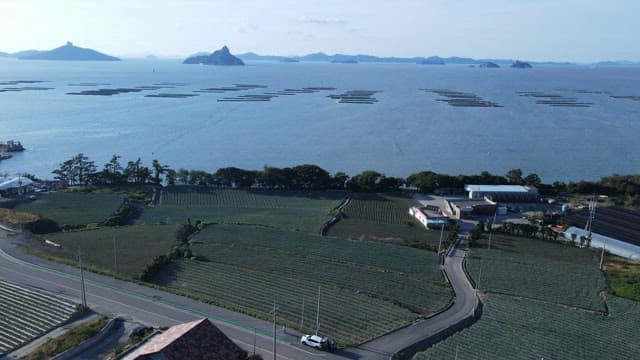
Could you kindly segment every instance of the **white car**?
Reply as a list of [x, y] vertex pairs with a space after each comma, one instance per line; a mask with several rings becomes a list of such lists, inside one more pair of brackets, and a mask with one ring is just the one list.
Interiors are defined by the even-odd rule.
[[318, 349], [322, 349], [326, 348], [327, 342], [327, 338], [322, 338], [316, 335], [303, 335], [301, 339], [301, 343]]

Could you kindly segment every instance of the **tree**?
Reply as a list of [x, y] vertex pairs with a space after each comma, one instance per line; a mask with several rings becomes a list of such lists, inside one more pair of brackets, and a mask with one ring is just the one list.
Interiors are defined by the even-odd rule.
[[319, 190], [327, 189], [331, 185], [332, 179], [328, 172], [316, 165], [304, 164], [292, 168], [293, 176], [293, 182], [294, 188], [300, 189]]
[[176, 179], [179, 184], [181, 184], [185, 185], [189, 183], [189, 170], [182, 168], [180, 168], [177, 173], [177, 177]]
[[518, 169], [513, 169], [508, 171], [505, 176], [507, 178], [508, 182], [512, 184], [516, 184], [520, 185], [524, 184], [524, 181], [522, 177], [523, 174], [521, 169], [517, 168]]
[[153, 174], [153, 182], [156, 184], [160, 184], [162, 180], [161, 178], [162, 174], [166, 173], [166, 171], [170, 168], [166, 165], [161, 165], [155, 158], [152, 162]]
[[535, 173], [530, 173], [523, 179], [524, 183], [529, 186], [539, 187], [542, 182], [540, 176]]
[[151, 175], [149, 168], [145, 167], [142, 163], [141, 159], [139, 158], [135, 161], [129, 161], [126, 168], [125, 168], [123, 173], [128, 182], [139, 184], [143, 184], [147, 182]]
[[257, 173], [253, 171], [245, 170], [234, 167], [219, 168], [214, 175], [217, 182], [224, 186], [230, 187], [247, 188], [252, 186], [256, 183]]
[[353, 190], [361, 191], [370, 192], [378, 191], [380, 180], [385, 176], [375, 171], [369, 170], [367, 171], [363, 171], [362, 173], [351, 178], [349, 182], [349, 187]]
[[270, 189], [289, 189], [293, 187], [293, 169], [286, 167], [281, 169], [281, 168], [267, 166], [265, 165], [262, 171], [258, 172], [256, 179], [256, 183], [261, 186]]
[[95, 177], [96, 167], [94, 162], [89, 160], [89, 158], [82, 153], [80, 153], [68, 160], [67, 160], [60, 164], [58, 169], [54, 170], [55, 178], [70, 185], [86, 185]]
[[333, 187], [337, 189], [344, 189], [346, 186], [347, 181], [349, 180], [349, 176], [344, 172], [336, 172], [333, 177]]
[[105, 164], [102, 173], [100, 177], [103, 183], [108, 184], [113, 184], [111, 185], [120, 184], [123, 180], [123, 168], [119, 162], [120, 156], [114, 154], [109, 162]]
[[166, 172], [165, 178], [167, 182], [168, 185], [175, 185], [176, 183], [177, 177], [177, 173], [175, 170], [171, 169], [167, 169]]
[[437, 187], [437, 180], [436, 176], [437, 174], [431, 171], [422, 171], [422, 172], [411, 174], [406, 180], [408, 185], [416, 187], [420, 192], [425, 193], [433, 193]]

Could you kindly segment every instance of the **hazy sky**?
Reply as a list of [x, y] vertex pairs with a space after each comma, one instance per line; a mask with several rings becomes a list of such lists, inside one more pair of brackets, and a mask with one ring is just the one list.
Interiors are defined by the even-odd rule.
[[11, 52], [28, 49], [50, 49], [61, 45], [68, 40], [79, 46], [88, 47], [117, 56], [137, 56], [149, 54], [180, 57], [199, 51], [212, 51], [226, 44], [235, 53], [253, 51], [261, 54], [300, 55], [313, 52], [407, 56], [452, 55], [480, 58], [498, 58], [534, 60], [562, 60], [584, 62], [613, 59], [620, 60], [640, 60], [640, 0], [208, 0], [0, 0], [0, 51]]

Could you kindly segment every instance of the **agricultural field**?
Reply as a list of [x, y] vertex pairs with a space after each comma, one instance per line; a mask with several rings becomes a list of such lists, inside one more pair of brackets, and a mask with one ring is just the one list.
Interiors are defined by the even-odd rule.
[[[469, 271], [474, 280], [479, 282], [481, 291], [512, 295], [599, 311], [605, 311], [604, 305], [598, 295], [606, 286], [604, 277], [598, 267], [598, 261], [590, 250], [578, 248], [560, 243], [498, 234], [493, 234], [492, 239], [492, 248], [472, 248], [467, 262]], [[488, 246], [487, 238], [480, 240], [481, 245]]]
[[42, 236], [43, 240], [48, 240], [61, 245], [60, 249], [50, 246], [44, 247], [46, 254], [57, 257], [66, 259], [73, 262], [77, 261], [77, 250], [79, 246], [83, 254], [83, 262], [87, 265], [93, 267], [97, 270], [116, 273], [115, 265], [117, 256], [118, 275], [134, 279], [154, 257], [168, 253], [176, 242], [176, 225], [135, 225], [137, 226], [113, 227], [102, 227], [97, 229], [62, 232]]
[[556, 359], [571, 360], [594, 359], [636, 359], [640, 353], [640, 342], [638, 342], [638, 325], [640, 321], [640, 303], [634, 302], [609, 295], [607, 299], [609, 314], [604, 315], [554, 304], [489, 293], [483, 298], [484, 306], [482, 317], [470, 327], [438, 343], [426, 351], [414, 356], [413, 360], [460, 359]]
[[[560, 243], [498, 234], [493, 234], [490, 250], [486, 236], [481, 239], [478, 247], [472, 248], [468, 266], [470, 274], [474, 280], [480, 282], [481, 298], [484, 305], [480, 319], [468, 328], [436, 344], [425, 352], [417, 354], [414, 359], [477, 359], [509, 358], [526, 359], [635, 359], [640, 352], [640, 344], [637, 340], [638, 323], [640, 323], [640, 303], [620, 298], [604, 291], [605, 280], [602, 272], [598, 271], [598, 254], [588, 249], [581, 249]], [[606, 307], [601, 299], [605, 299]]]
[[[342, 209], [343, 219], [329, 228], [328, 235], [346, 238], [394, 243], [401, 245], [414, 245], [423, 244], [430, 249], [437, 248], [440, 237], [440, 232], [426, 229], [408, 214], [410, 206], [421, 206], [418, 202], [408, 196], [383, 194], [365, 194], [357, 193], [352, 195], [349, 204]], [[446, 231], [443, 237], [447, 237]]]
[[[209, 225], [192, 239], [191, 249], [198, 260], [175, 260], [153, 282], [192, 296], [253, 315], [266, 317], [275, 298], [280, 310], [281, 320], [289, 326], [308, 332], [313, 329], [318, 287], [321, 286], [321, 334], [337, 339], [341, 345], [357, 344], [407, 324], [420, 316], [432, 313], [446, 306], [452, 295], [439, 271], [437, 255], [430, 252], [378, 243], [349, 240], [260, 227], [225, 225]], [[303, 301], [305, 302], [305, 321], [301, 328]]]
[[4, 281], [0, 281], [0, 356], [38, 337], [68, 320], [75, 311], [74, 304], [61, 300], [37, 291], [27, 289]]
[[60, 226], [77, 226], [100, 223], [106, 220], [109, 216], [117, 211], [123, 203], [124, 199], [124, 195], [113, 192], [50, 192], [52, 193], [40, 194], [35, 201], [18, 205], [14, 210], [35, 214], [43, 218], [47, 218], [53, 220]]
[[162, 191], [158, 205], [145, 210], [137, 223], [184, 223], [188, 219], [215, 222], [262, 225], [304, 232], [318, 233], [323, 224], [332, 217], [331, 213], [333, 209], [339, 206], [345, 196], [344, 192], [308, 192], [218, 189], [186, 186], [184, 187], [171, 187]]
[[615, 295], [631, 300], [640, 301], [640, 262], [636, 261], [630, 261], [625, 259], [614, 257], [610, 257], [605, 264], [605, 273], [611, 287], [611, 292]]

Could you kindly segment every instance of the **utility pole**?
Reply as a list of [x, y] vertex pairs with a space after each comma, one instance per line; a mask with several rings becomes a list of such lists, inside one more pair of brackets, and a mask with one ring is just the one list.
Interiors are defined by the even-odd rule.
[[304, 313], [305, 299], [303, 295], [302, 300], [302, 308], [301, 317], [300, 326], [300, 330], [303, 331], [304, 327]]
[[253, 355], [255, 355], [256, 346], [257, 330], [254, 326], [254, 333], [253, 350]]
[[87, 308], [86, 297], [85, 288], [84, 275], [82, 263], [81, 251], [80, 247], [78, 247], [77, 254], [80, 268], [81, 280], [81, 295], [83, 311]]
[[320, 310], [320, 291], [321, 287], [319, 284], [318, 289], [318, 295], [317, 310], [316, 329], [315, 335], [317, 336], [320, 328], [319, 316]]
[[603, 270], [604, 266], [604, 259], [606, 243], [606, 238], [605, 236], [602, 249], [600, 261], [600, 267], [599, 265], [600, 270]]
[[273, 317], [273, 360], [276, 360], [276, 330], [277, 332], [276, 325], [277, 307], [275, 302], [274, 300], [273, 307], [273, 311], [272, 309]]
[[118, 270], [117, 255], [117, 247], [116, 238], [117, 237], [113, 236], [114, 261], [114, 265], [115, 273], [118, 274]]
[[497, 210], [494, 213], [493, 221], [490, 225], [490, 230], [489, 237], [488, 248], [490, 251], [491, 247], [492, 233], [493, 228], [493, 224], [496, 222]]
[[438, 252], [439, 255], [441, 252], [441, 248], [443, 237], [443, 233], [445, 225], [443, 224], [442, 223], [440, 237], [439, 241]]

